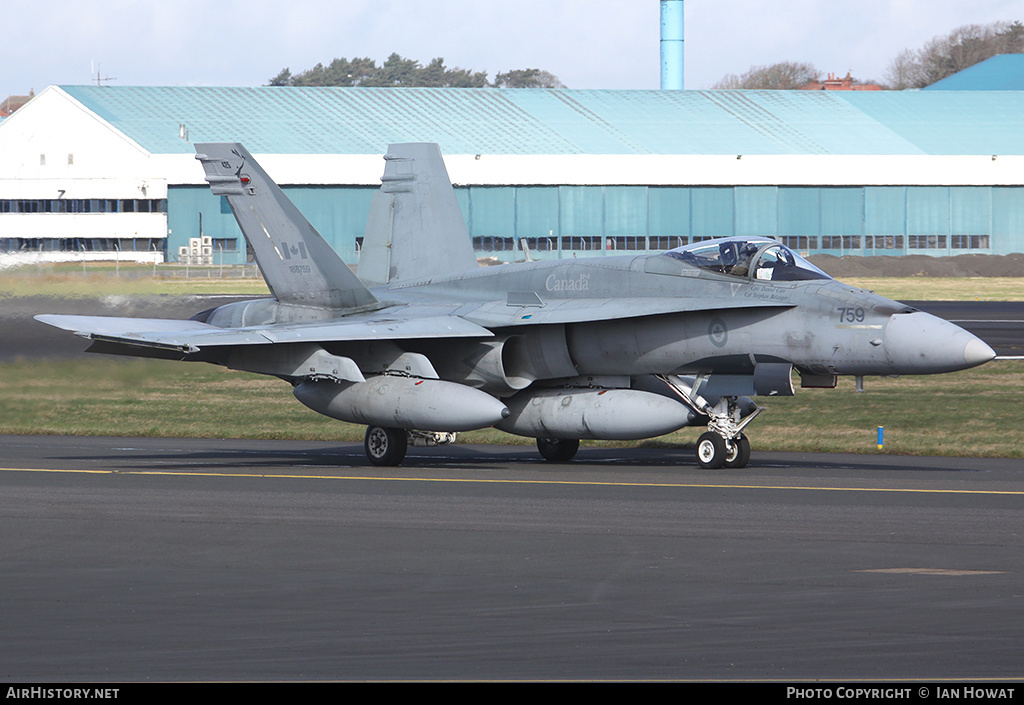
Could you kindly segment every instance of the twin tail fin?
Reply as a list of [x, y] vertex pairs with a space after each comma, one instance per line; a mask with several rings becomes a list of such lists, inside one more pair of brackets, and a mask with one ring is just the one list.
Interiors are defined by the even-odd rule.
[[201, 162], [213, 194], [225, 197], [244, 236], [252, 248], [258, 265], [274, 297], [283, 304], [344, 310], [376, 305], [378, 301], [243, 146], [235, 143], [196, 144], [196, 158]]

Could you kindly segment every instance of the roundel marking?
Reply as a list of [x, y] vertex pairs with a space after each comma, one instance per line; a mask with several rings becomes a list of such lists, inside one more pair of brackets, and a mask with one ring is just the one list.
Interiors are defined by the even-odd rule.
[[716, 318], [711, 321], [708, 328], [708, 336], [713, 345], [717, 347], [724, 347], [727, 341], [728, 335], [727, 327], [725, 323], [722, 319]]

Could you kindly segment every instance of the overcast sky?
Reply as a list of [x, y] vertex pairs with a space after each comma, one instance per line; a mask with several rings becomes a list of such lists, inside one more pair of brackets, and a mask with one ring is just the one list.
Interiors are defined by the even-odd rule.
[[[112, 85], [261, 86], [286, 66], [295, 73], [338, 57], [368, 56], [382, 63], [392, 51], [425, 63], [440, 55], [448, 66], [487, 71], [490, 77], [509, 69], [535, 67], [554, 72], [569, 88], [646, 89], [659, 87], [659, 3], [655, 0], [509, 0], [504, 3], [474, 0], [140, 0], [3, 0], [3, 40], [0, 44], [0, 97], [40, 90], [51, 84], [84, 84], [94, 80], [97, 63]], [[905, 48], [914, 48], [961, 25], [1024, 19], [1024, 2], [1014, 0], [687, 0], [685, 11], [685, 87], [706, 88], [728, 73], [742, 73], [752, 66], [788, 60], [811, 62], [821, 71], [882, 80], [888, 62]]]

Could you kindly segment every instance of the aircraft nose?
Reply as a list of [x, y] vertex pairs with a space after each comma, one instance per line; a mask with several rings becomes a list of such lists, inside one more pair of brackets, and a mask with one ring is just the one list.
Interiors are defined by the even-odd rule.
[[964, 351], [964, 355], [965, 361], [968, 367], [978, 366], [995, 358], [997, 353], [987, 344], [979, 338], [975, 337], [968, 342]]
[[996, 355], [990, 346], [969, 332], [947, 321], [923, 312], [897, 313], [891, 316], [884, 333], [884, 345], [887, 356], [897, 374], [922, 374], [948, 372], [970, 368], [992, 360]]

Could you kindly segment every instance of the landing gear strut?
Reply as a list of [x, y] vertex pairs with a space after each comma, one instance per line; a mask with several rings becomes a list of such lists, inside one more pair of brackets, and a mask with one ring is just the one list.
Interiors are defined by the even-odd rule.
[[742, 431], [761, 411], [763, 407], [755, 407], [745, 417], [738, 398], [734, 396], [723, 396], [713, 407], [696, 392], [707, 376], [698, 374], [691, 385], [676, 375], [658, 376], [694, 411], [708, 417], [708, 429], [698, 440], [696, 451], [698, 463], [704, 469], [735, 468], [745, 468], [750, 458], [750, 442]]
[[403, 429], [390, 428], [377, 426], [368, 426], [364, 440], [365, 454], [372, 465], [379, 466], [396, 466], [401, 464], [405, 457], [408, 446], [407, 432]]
[[736, 397], [723, 397], [711, 410], [708, 426], [708, 432], [701, 436], [702, 441], [707, 436], [717, 435], [721, 440], [725, 451], [721, 458], [716, 455], [706, 460], [699, 439], [698, 444], [698, 460], [703, 468], [716, 469], [723, 467], [734, 468], [744, 468], [748, 464], [750, 456], [750, 443], [742, 431], [763, 409], [759, 407], [740, 421], [740, 409]]

